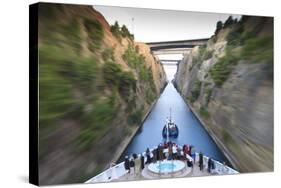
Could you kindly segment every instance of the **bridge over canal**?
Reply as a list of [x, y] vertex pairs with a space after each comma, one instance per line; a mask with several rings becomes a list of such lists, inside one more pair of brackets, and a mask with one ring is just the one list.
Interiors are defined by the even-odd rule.
[[199, 46], [207, 44], [209, 38], [203, 38], [201, 39], [182, 40], [172, 41], [150, 42], [146, 43], [150, 48], [150, 49], [155, 56], [164, 55], [182, 55], [180, 59], [163, 59], [159, 58], [162, 64], [169, 64], [167, 65], [174, 64], [178, 64], [182, 60], [182, 56], [189, 53], [191, 49], [195, 47], [195, 46]]

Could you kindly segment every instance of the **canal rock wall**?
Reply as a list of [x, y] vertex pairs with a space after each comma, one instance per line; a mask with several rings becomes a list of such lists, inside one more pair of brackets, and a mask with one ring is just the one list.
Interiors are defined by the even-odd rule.
[[40, 3], [39, 8], [39, 69], [40, 75], [39, 80], [40, 84], [39, 147], [39, 184], [79, 183], [83, 182], [99, 173], [117, 160], [128, 143], [159, 96], [166, 82], [166, 76], [162, 66], [151, 54], [149, 47], [142, 43], [135, 43], [133, 37], [125, 26], [110, 26], [102, 15], [91, 6], [65, 5]]
[[174, 82], [175, 86], [185, 100], [204, 125], [206, 129], [226, 155], [230, 161], [239, 171], [244, 172], [273, 171], [273, 19], [266, 17], [251, 17], [243, 16], [240, 21], [228, 19], [223, 27], [217, 27], [216, 34], [210, 38], [206, 46], [196, 47], [191, 50], [190, 54], [187, 54], [179, 65], [178, 70]]

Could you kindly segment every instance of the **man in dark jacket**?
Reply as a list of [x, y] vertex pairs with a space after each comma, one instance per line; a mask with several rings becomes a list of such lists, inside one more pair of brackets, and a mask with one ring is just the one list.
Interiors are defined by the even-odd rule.
[[152, 151], [153, 155], [153, 158], [152, 159], [153, 163], [157, 162], [157, 148]]
[[150, 157], [151, 154], [149, 148], [147, 148], [146, 153], [146, 155], [147, 159], [146, 164], [150, 164], [151, 162], [151, 155]]
[[208, 160], [208, 172], [211, 173], [212, 165], [212, 159], [210, 157]]
[[199, 154], [199, 163], [200, 171], [204, 170], [203, 169], [203, 155], [201, 151]]
[[127, 155], [126, 157], [125, 155], [125, 158], [124, 167], [126, 171], [127, 169], [129, 174], [130, 172], [130, 162]]
[[159, 144], [156, 150], [156, 160], [159, 161], [160, 159], [160, 155], [161, 145]]
[[141, 170], [143, 170], [145, 166], [144, 163], [144, 157], [145, 156], [141, 155]]
[[193, 168], [193, 164], [191, 160], [189, 159], [187, 159], [187, 166]]
[[131, 170], [134, 176], [135, 173], [135, 164], [133, 156], [130, 160], [129, 164], [130, 168], [130, 172]]
[[160, 161], [164, 160], [164, 155], [163, 151], [164, 147], [161, 145], [160, 144], [159, 151], [159, 160], [162, 160]]

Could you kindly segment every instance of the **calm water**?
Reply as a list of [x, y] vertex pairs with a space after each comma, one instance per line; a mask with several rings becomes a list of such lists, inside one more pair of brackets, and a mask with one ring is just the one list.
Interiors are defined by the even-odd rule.
[[[130, 143], [120, 159], [123, 160], [125, 155], [130, 155], [134, 153], [141, 153], [145, 151], [147, 147], [153, 147], [164, 141], [162, 134], [162, 129], [165, 123], [165, 119], [169, 116], [169, 109], [172, 108], [172, 118], [178, 126], [179, 130], [179, 134], [178, 138], [171, 140], [180, 145], [187, 144], [195, 146], [195, 150], [198, 152], [202, 151], [204, 155], [209, 156], [219, 161], [228, 161], [223, 154], [205, 130], [186, 104], [171, 82], [169, 82], [165, 89], [158, 100], [151, 112], [148, 116], [144, 123]], [[165, 67], [166, 73], [169, 80], [173, 79], [173, 71], [171, 66]]]

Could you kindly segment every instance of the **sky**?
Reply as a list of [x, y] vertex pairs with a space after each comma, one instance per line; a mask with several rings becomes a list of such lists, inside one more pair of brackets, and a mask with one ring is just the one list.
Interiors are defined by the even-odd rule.
[[168, 81], [172, 81], [173, 80], [175, 75], [177, 71], [177, 66], [165, 65], [163, 65], [167, 78]]
[[[218, 20], [225, 21], [231, 14], [208, 13], [184, 11], [164, 10], [151, 9], [135, 8], [131, 8], [108, 6], [94, 6], [95, 9], [102, 13], [106, 20], [112, 25], [117, 20], [120, 26], [125, 24], [130, 31], [135, 37], [135, 41], [148, 42], [168, 41], [207, 38], [211, 37], [213, 35], [216, 28], [216, 24]], [[239, 17], [239, 15], [231, 15], [234, 17]]]

